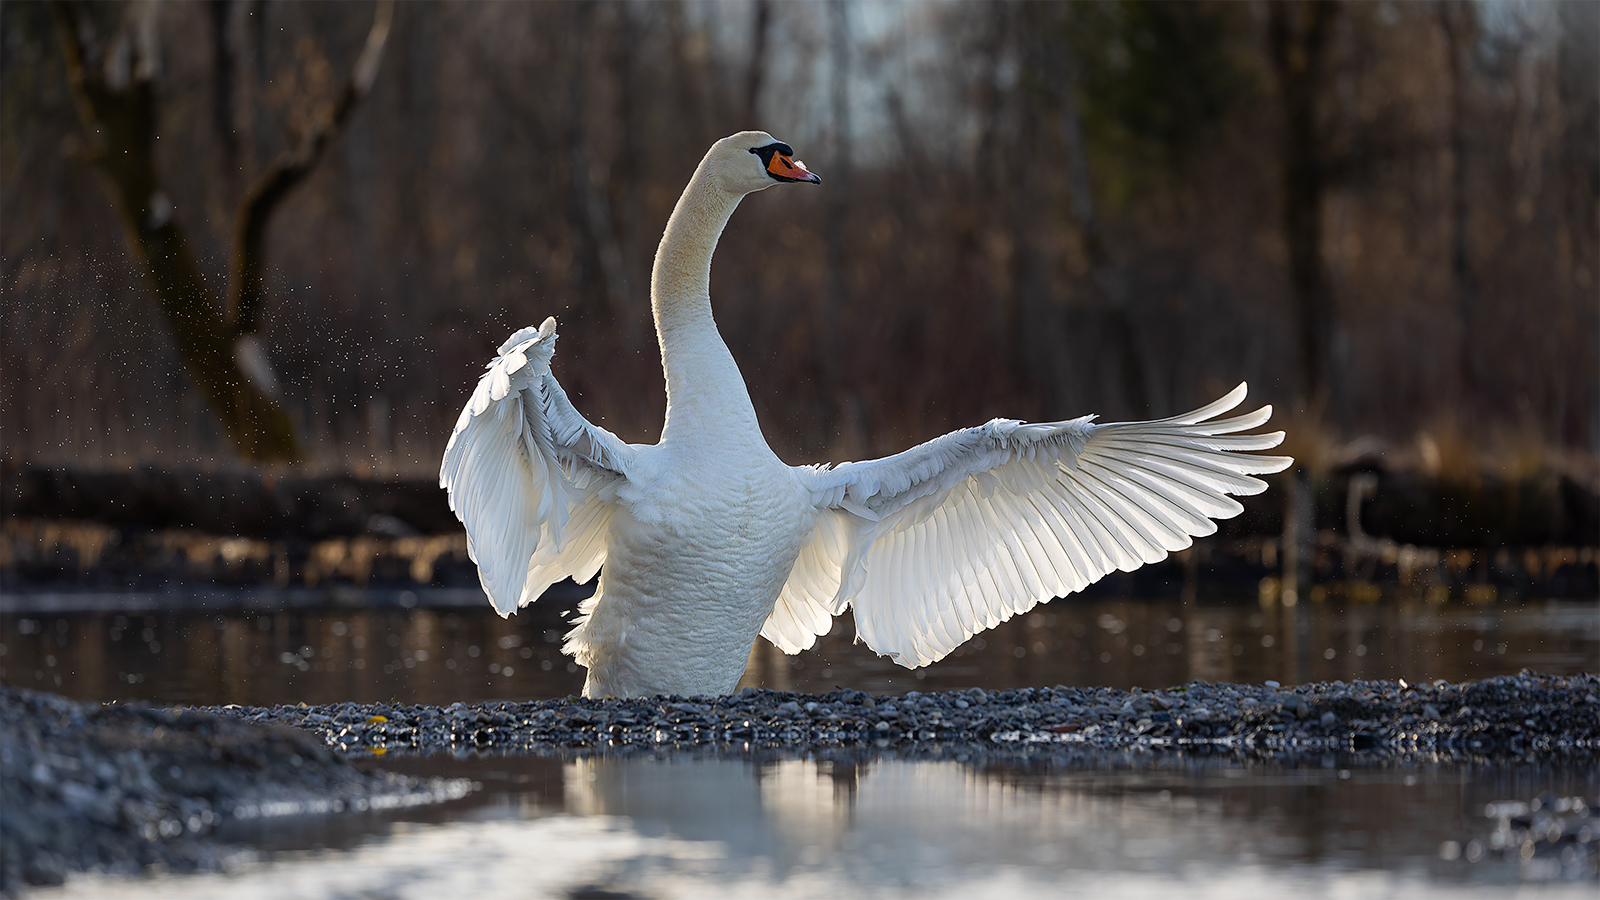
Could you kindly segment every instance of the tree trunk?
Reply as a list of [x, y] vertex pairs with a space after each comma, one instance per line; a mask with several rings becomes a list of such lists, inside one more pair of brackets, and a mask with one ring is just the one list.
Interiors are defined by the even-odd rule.
[[1095, 209], [1090, 168], [1076, 92], [1077, 64], [1073, 49], [1067, 40], [1061, 38], [1047, 58], [1051, 77], [1058, 87], [1060, 107], [1058, 121], [1064, 146], [1070, 198], [1069, 211], [1081, 234], [1088, 263], [1092, 292], [1099, 295], [1112, 344], [1119, 356], [1119, 377], [1132, 416], [1147, 415], [1151, 405], [1150, 386], [1154, 379], [1147, 376], [1148, 359], [1141, 350], [1129, 305], [1128, 276], [1111, 257], [1104, 243]]
[[[1045, 420], [1059, 419], [1067, 407], [1066, 391], [1070, 381], [1070, 358], [1066, 348], [1067, 330], [1065, 311], [1055, 291], [1047, 251], [1039, 245], [1040, 220], [1048, 218], [1048, 201], [1040, 172], [1028, 160], [1013, 158], [1007, 168], [1009, 201], [1006, 205], [1007, 224], [1012, 251], [1010, 276], [1012, 292], [1007, 329], [1015, 377], [1037, 397], [1038, 405], [1027, 417]], [[1045, 66], [1057, 48], [1050, 44], [1042, 26], [1048, 24], [1027, 13], [1049, 13], [1046, 7], [1026, 7], [1013, 33], [1026, 66], [1031, 69]], [[1038, 146], [1042, 137], [1037, 94], [1020, 78], [1009, 99], [1019, 113], [1016, 117], [1016, 143], [1029, 151]]]
[[845, 236], [853, 178], [852, 128], [848, 92], [851, 76], [851, 50], [849, 8], [840, 0], [829, 3], [831, 75], [830, 102], [835, 151], [829, 171], [824, 223], [827, 274], [818, 329], [812, 342], [819, 382], [817, 412], [821, 450], [833, 449], [851, 459], [865, 450], [865, 415], [859, 397], [844, 383], [839, 360], [850, 348], [841, 329], [841, 311], [850, 309], [850, 293], [846, 267]]
[[1327, 410], [1329, 394], [1329, 362], [1333, 321], [1332, 298], [1321, 255], [1322, 209], [1328, 174], [1322, 159], [1317, 114], [1328, 37], [1338, 8], [1329, 0], [1295, 3], [1279, 1], [1269, 5], [1268, 39], [1270, 55], [1278, 79], [1283, 118], [1282, 145], [1285, 237], [1288, 248], [1290, 279], [1295, 299], [1296, 327], [1301, 365], [1302, 408], [1315, 419]]
[[1451, 171], [1452, 272], [1456, 283], [1460, 333], [1458, 351], [1461, 402], [1456, 413], [1470, 417], [1477, 381], [1472, 344], [1476, 284], [1471, 264], [1470, 217], [1467, 195], [1466, 80], [1463, 57], [1473, 38], [1473, 8], [1466, 3], [1446, 2], [1439, 6], [1439, 21], [1444, 35], [1451, 89], [1450, 129]]
[[574, 38], [581, 42], [575, 55], [569, 88], [572, 106], [567, 148], [573, 218], [580, 228], [591, 261], [585, 267], [594, 277], [585, 279], [584, 290], [595, 289], [611, 322], [629, 338], [636, 318], [630, 314], [625, 262], [608, 195], [601, 187], [609, 177], [599, 168], [597, 152], [591, 139], [588, 108], [597, 92], [590, 90], [588, 65], [590, 56], [608, 58], [607, 48], [600, 43], [614, 38], [596, 22], [599, 9], [591, 2], [582, 2], [574, 8]]
[[760, 98], [768, 63], [767, 54], [768, 39], [771, 31], [771, 0], [755, 0], [752, 15], [752, 27], [750, 35], [751, 48], [744, 79], [745, 93], [741, 103], [742, 122], [738, 127], [760, 131], [763, 127], [760, 121]]

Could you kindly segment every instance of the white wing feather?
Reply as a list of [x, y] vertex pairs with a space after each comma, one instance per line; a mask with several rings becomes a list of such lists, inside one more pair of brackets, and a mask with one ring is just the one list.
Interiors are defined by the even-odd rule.
[[505, 615], [536, 600], [551, 584], [569, 576], [580, 582], [590, 580], [604, 562], [607, 531], [617, 484], [627, 477], [636, 449], [590, 423], [577, 412], [549, 370], [556, 340], [555, 319], [549, 318], [538, 329], [522, 328], [503, 344], [459, 417], [448, 443], [441, 466], [440, 485], [447, 490], [450, 506], [467, 529], [469, 553], [478, 566], [481, 582], [496, 610]]
[[1244, 509], [1231, 495], [1259, 494], [1267, 485], [1252, 475], [1282, 471], [1292, 459], [1252, 454], [1279, 445], [1283, 433], [1235, 434], [1267, 422], [1271, 407], [1228, 419], [1214, 418], [1244, 401], [1243, 383], [1220, 400], [1189, 413], [1157, 421], [1098, 425], [1089, 417], [1042, 425], [1000, 420], [949, 434], [885, 459], [798, 470], [821, 511], [815, 533], [803, 549], [761, 634], [788, 653], [810, 647], [847, 606], [853, 607], [858, 634], [871, 648], [910, 668], [937, 661], [971, 636], [1053, 597], [1077, 592], [1113, 570], [1132, 571], [1217, 530], [1214, 519], [1233, 517]]

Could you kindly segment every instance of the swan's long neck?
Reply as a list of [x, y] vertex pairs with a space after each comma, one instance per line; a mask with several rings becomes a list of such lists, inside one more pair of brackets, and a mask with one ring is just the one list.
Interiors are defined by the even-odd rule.
[[762, 439], [745, 383], [714, 322], [709, 299], [710, 268], [715, 245], [742, 196], [725, 191], [716, 182], [710, 155], [703, 161], [680, 198], [667, 225], [655, 258], [651, 289], [652, 309], [663, 361], [668, 403], [662, 442], [713, 440], [723, 444]]

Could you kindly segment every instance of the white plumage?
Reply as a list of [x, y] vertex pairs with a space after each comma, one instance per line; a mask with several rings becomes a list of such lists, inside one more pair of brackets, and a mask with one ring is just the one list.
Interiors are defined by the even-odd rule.
[[776, 457], [763, 439], [742, 377], [714, 325], [709, 300], [709, 267], [716, 241], [742, 196], [778, 183], [817, 180], [770, 134], [743, 131], [712, 146], [677, 204], [657, 253], [650, 292], [667, 381], [668, 409], [660, 443], [628, 445], [577, 413], [549, 369], [556, 339], [554, 319], [512, 335], [481, 379], [451, 435], [440, 473], [489, 597], [503, 616], [533, 601], [560, 578], [602, 578], [563, 648], [588, 668], [586, 696], [726, 693], [736, 686], [757, 633], [790, 654], [807, 648], [849, 606], [862, 641], [909, 668], [937, 661], [972, 635], [1051, 598], [1080, 590], [1108, 573], [1160, 560], [1243, 509], [1233, 497], [1266, 489], [1253, 475], [1281, 471], [1291, 459], [1250, 453], [1279, 445], [1283, 433], [1237, 434], [1266, 423], [1271, 407], [1219, 420], [1246, 397], [1243, 383], [1217, 402], [1184, 415], [1151, 422], [1096, 424], [1088, 417], [1040, 425], [1002, 419], [954, 432], [883, 460], [791, 468]]

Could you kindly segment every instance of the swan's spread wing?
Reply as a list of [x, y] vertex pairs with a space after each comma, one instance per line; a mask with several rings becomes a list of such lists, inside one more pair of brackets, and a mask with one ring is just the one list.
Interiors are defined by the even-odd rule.
[[816, 534], [803, 549], [763, 634], [788, 653], [810, 646], [832, 617], [852, 605], [859, 635], [871, 648], [910, 668], [937, 661], [971, 636], [1043, 601], [1080, 590], [1114, 569], [1128, 571], [1190, 545], [1193, 537], [1215, 533], [1214, 519], [1236, 516], [1243, 507], [1229, 495], [1259, 494], [1267, 485], [1251, 475], [1282, 471], [1293, 460], [1249, 453], [1279, 445], [1283, 433], [1236, 435], [1267, 422], [1271, 407], [1228, 419], [1214, 418], [1243, 402], [1247, 388], [1242, 384], [1221, 400], [1185, 415], [1149, 422], [1094, 424], [1089, 417], [1043, 425], [1000, 420], [949, 434], [885, 459], [800, 470], [821, 512]]
[[506, 341], [480, 381], [449, 438], [440, 473], [440, 485], [448, 491], [450, 506], [467, 529], [469, 553], [478, 566], [483, 587], [502, 616], [534, 601], [553, 583], [569, 576], [581, 582], [591, 579], [604, 561], [607, 529], [617, 484], [627, 478], [636, 449], [587, 421], [575, 409], [549, 370], [557, 336], [553, 317], [537, 329], [523, 328]]

